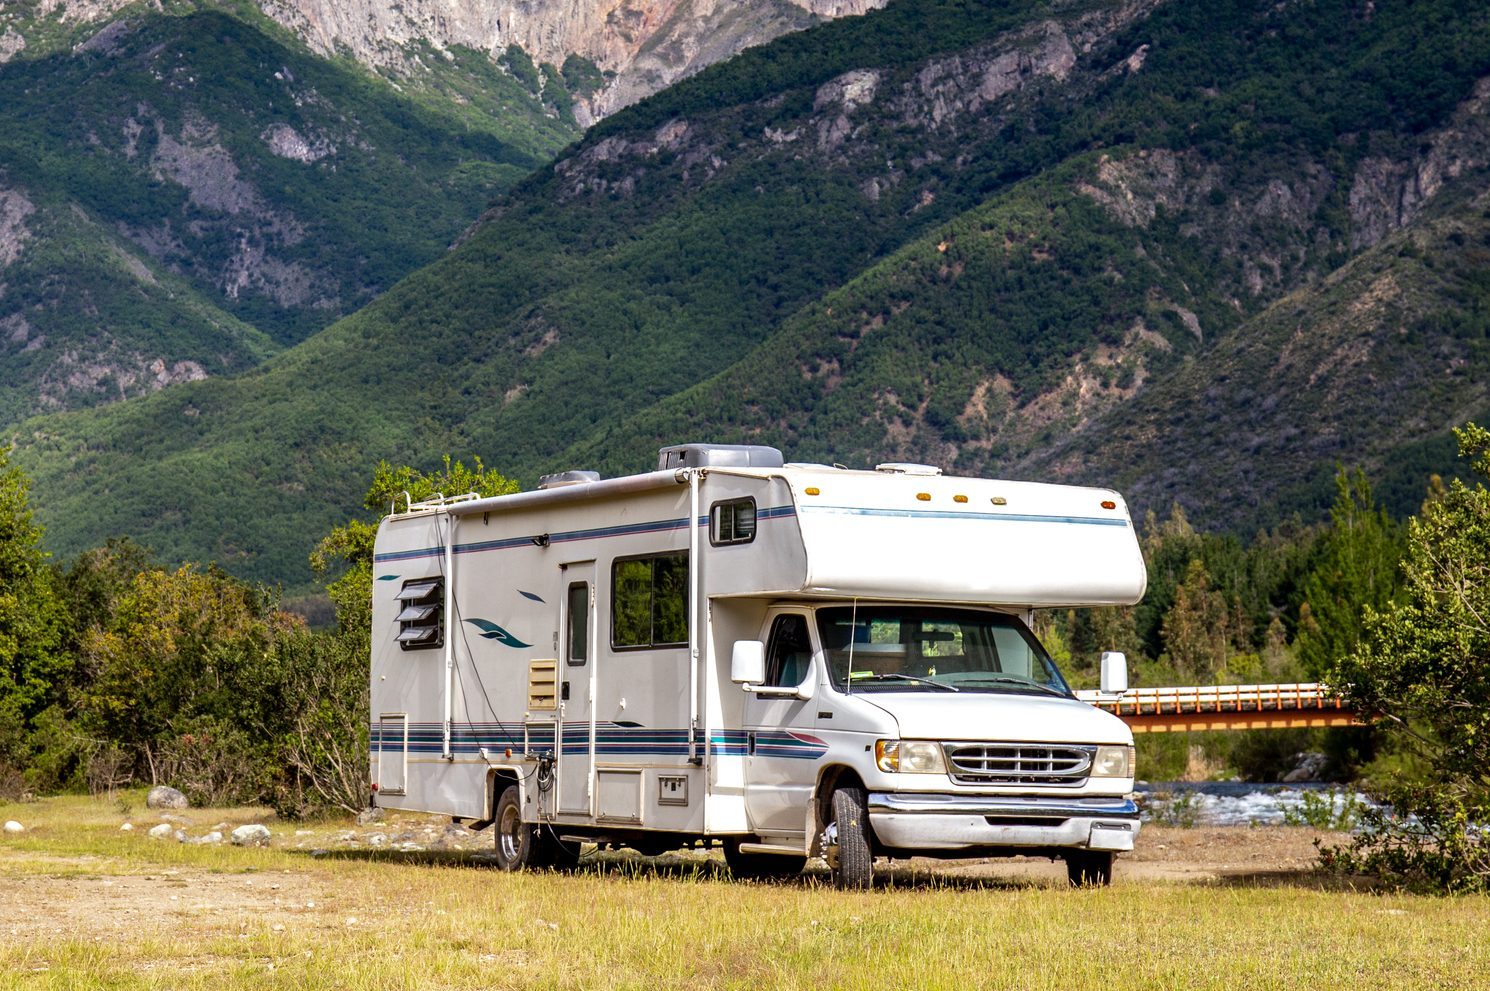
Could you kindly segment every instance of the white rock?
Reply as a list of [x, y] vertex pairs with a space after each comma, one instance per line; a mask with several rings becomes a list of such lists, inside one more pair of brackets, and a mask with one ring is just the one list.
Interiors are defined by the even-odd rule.
[[150, 809], [184, 809], [189, 808], [189, 802], [186, 796], [178, 790], [164, 785], [159, 785], [152, 788], [147, 795], [146, 804]]
[[148, 831], [148, 835], [153, 838], [159, 839], [163, 839], [171, 836], [173, 832], [173, 827], [168, 823], [162, 823], [153, 827]]
[[218, 844], [223, 841], [223, 833], [215, 830], [189, 841], [196, 845], [207, 845]]
[[121, 825], [120, 830], [125, 832], [131, 831], [135, 828], [132, 823], [126, 822]]
[[188, 836], [184, 829], [177, 828], [172, 834], [172, 836], [177, 842], [184, 843], [187, 841]]
[[250, 824], [237, 827], [232, 831], [231, 842], [238, 846], [253, 846], [260, 847], [269, 845], [271, 834], [267, 827], [260, 824]]
[[17, 834], [23, 832], [25, 827], [17, 821], [13, 820], [9, 820], [4, 823], [3, 830], [7, 833]]

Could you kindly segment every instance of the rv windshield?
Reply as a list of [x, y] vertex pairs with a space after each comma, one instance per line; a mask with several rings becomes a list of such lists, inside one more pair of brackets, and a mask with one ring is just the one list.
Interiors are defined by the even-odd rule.
[[849, 691], [960, 691], [1047, 694], [1070, 697], [1071, 691], [1051, 659], [1027, 627], [1016, 617], [991, 612], [916, 606], [863, 606], [818, 609], [817, 622], [834, 687]]

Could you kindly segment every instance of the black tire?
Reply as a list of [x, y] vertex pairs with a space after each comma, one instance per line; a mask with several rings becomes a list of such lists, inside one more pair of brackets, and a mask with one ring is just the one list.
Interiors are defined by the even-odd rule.
[[827, 833], [837, 839], [831, 846], [824, 844], [835, 887], [846, 890], [870, 888], [872, 884], [873, 870], [867, 800], [864, 790], [856, 786], [840, 787], [833, 793]]
[[787, 878], [800, 874], [805, 865], [806, 857], [781, 854], [757, 854], [741, 852], [739, 839], [726, 839], [723, 844], [724, 858], [734, 877], [738, 879], [770, 880]]
[[538, 845], [534, 827], [523, 821], [518, 785], [510, 784], [499, 794], [493, 814], [493, 828], [495, 836], [495, 859], [500, 870], [511, 872], [538, 866], [535, 859]]
[[1091, 886], [1098, 887], [1110, 886], [1112, 879], [1114, 855], [1111, 851], [1090, 851], [1074, 850], [1066, 853], [1065, 858], [1069, 882], [1072, 886], [1081, 887]]

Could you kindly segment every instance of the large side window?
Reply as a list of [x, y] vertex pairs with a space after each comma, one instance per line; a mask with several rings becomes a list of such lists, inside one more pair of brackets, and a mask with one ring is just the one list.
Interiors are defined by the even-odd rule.
[[788, 614], [777, 617], [772, 626], [767, 651], [765, 685], [777, 687], [795, 687], [801, 685], [808, 675], [811, 661], [811, 646], [806, 617], [798, 614]]
[[567, 653], [567, 663], [571, 666], [581, 666], [586, 663], [588, 656], [589, 631], [588, 627], [589, 613], [589, 582], [577, 582], [569, 584], [567, 600], [568, 634]]
[[397, 597], [401, 607], [397, 619], [400, 628], [396, 638], [402, 649], [409, 650], [442, 647], [444, 628], [443, 605], [443, 577], [405, 580]]
[[671, 553], [645, 557], [616, 560], [612, 570], [612, 643], [617, 648], [644, 648], [682, 645], [688, 642], [688, 559], [686, 553]]
[[755, 500], [749, 497], [716, 503], [711, 507], [710, 543], [717, 545], [749, 543], [755, 538], [757, 520]]

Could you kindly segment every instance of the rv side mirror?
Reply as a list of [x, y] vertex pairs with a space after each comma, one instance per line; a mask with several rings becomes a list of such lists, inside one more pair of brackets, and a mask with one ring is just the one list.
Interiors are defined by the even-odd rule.
[[1100, 691], [1104, 694], [1122, 694], [1128, 690], [1128, 673], [1125, 653], [1116, 651], [1105, 651], [1101, 654], [1100, 665]]
[[762, 641], [747, 640], [734, 642], [731, 661], [731, 680], [739, 684], [759, 684], [764, 681], [765, 661], [765, 647]]

